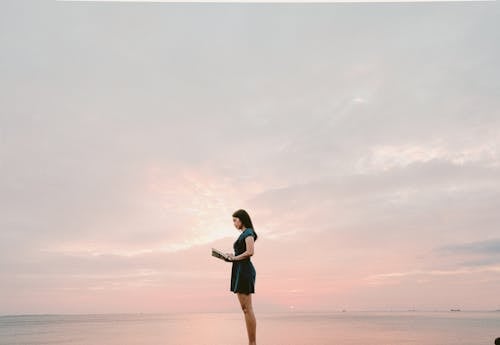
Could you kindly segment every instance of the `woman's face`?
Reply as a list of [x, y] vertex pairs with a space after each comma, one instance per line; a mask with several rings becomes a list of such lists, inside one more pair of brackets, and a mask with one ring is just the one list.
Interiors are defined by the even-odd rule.
[[242, 228], [242, 224], [240, 219], [236, 217], [233, 217], [233, 222], [234, 226], [238, 229], [241, 229]]

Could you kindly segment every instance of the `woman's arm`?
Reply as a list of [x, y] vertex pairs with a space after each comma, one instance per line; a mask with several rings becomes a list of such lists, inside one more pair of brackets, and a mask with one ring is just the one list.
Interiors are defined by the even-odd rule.
[[231, 258], [232, 261], [235, 261], [242, 260], [253, 255], [254, 253], [254, 240], [253, 236], [249, 236], [245, 238], [246, 247], [246, 251], [236, 256], [232, 255]]

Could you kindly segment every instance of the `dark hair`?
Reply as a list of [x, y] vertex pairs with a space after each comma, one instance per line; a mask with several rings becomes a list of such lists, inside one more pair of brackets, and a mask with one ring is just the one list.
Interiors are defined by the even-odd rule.
[[255, 239], [256, 241], [258, 237], [256, 233], [249, 215], [244, 209], [239, 209], [232, 214], [232, 218], [233, 217], [239, 218], [243, 225], [247, 228], [251, 228], [253, 231], [255, 235]]
[[495, 341], [495, 345], [500, 345], [500, 337], [498, 338], [496, 338]]

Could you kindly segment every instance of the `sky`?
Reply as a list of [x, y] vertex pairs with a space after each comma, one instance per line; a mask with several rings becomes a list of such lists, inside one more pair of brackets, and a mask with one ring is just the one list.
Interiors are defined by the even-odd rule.
[[366, 310], [489, 310], [500, 309], [500, 88], [500, 9], [497, 2], [288, 4], [212, 4], [25, 1], [0, 2], [0, 314], [144, 312], [200, 312], [241, 310], [236, 295], [230, 291], [231, 264], [211, 257], [211, 247], [229, 252], [240, 233], [232, 224], [232, 213], [241, 207], [249, 212], [258, 237], [252, 259], [256, 272], [254, 312]]

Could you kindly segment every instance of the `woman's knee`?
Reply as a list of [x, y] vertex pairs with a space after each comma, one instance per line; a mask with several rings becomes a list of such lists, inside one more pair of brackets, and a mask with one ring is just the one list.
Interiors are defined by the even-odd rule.
[[253, 310], [251, 304], [247, 304], [249, 303], [242, 305], [241, 306], [242, 310], [245, 314], [248, 313], [252, 312]]

